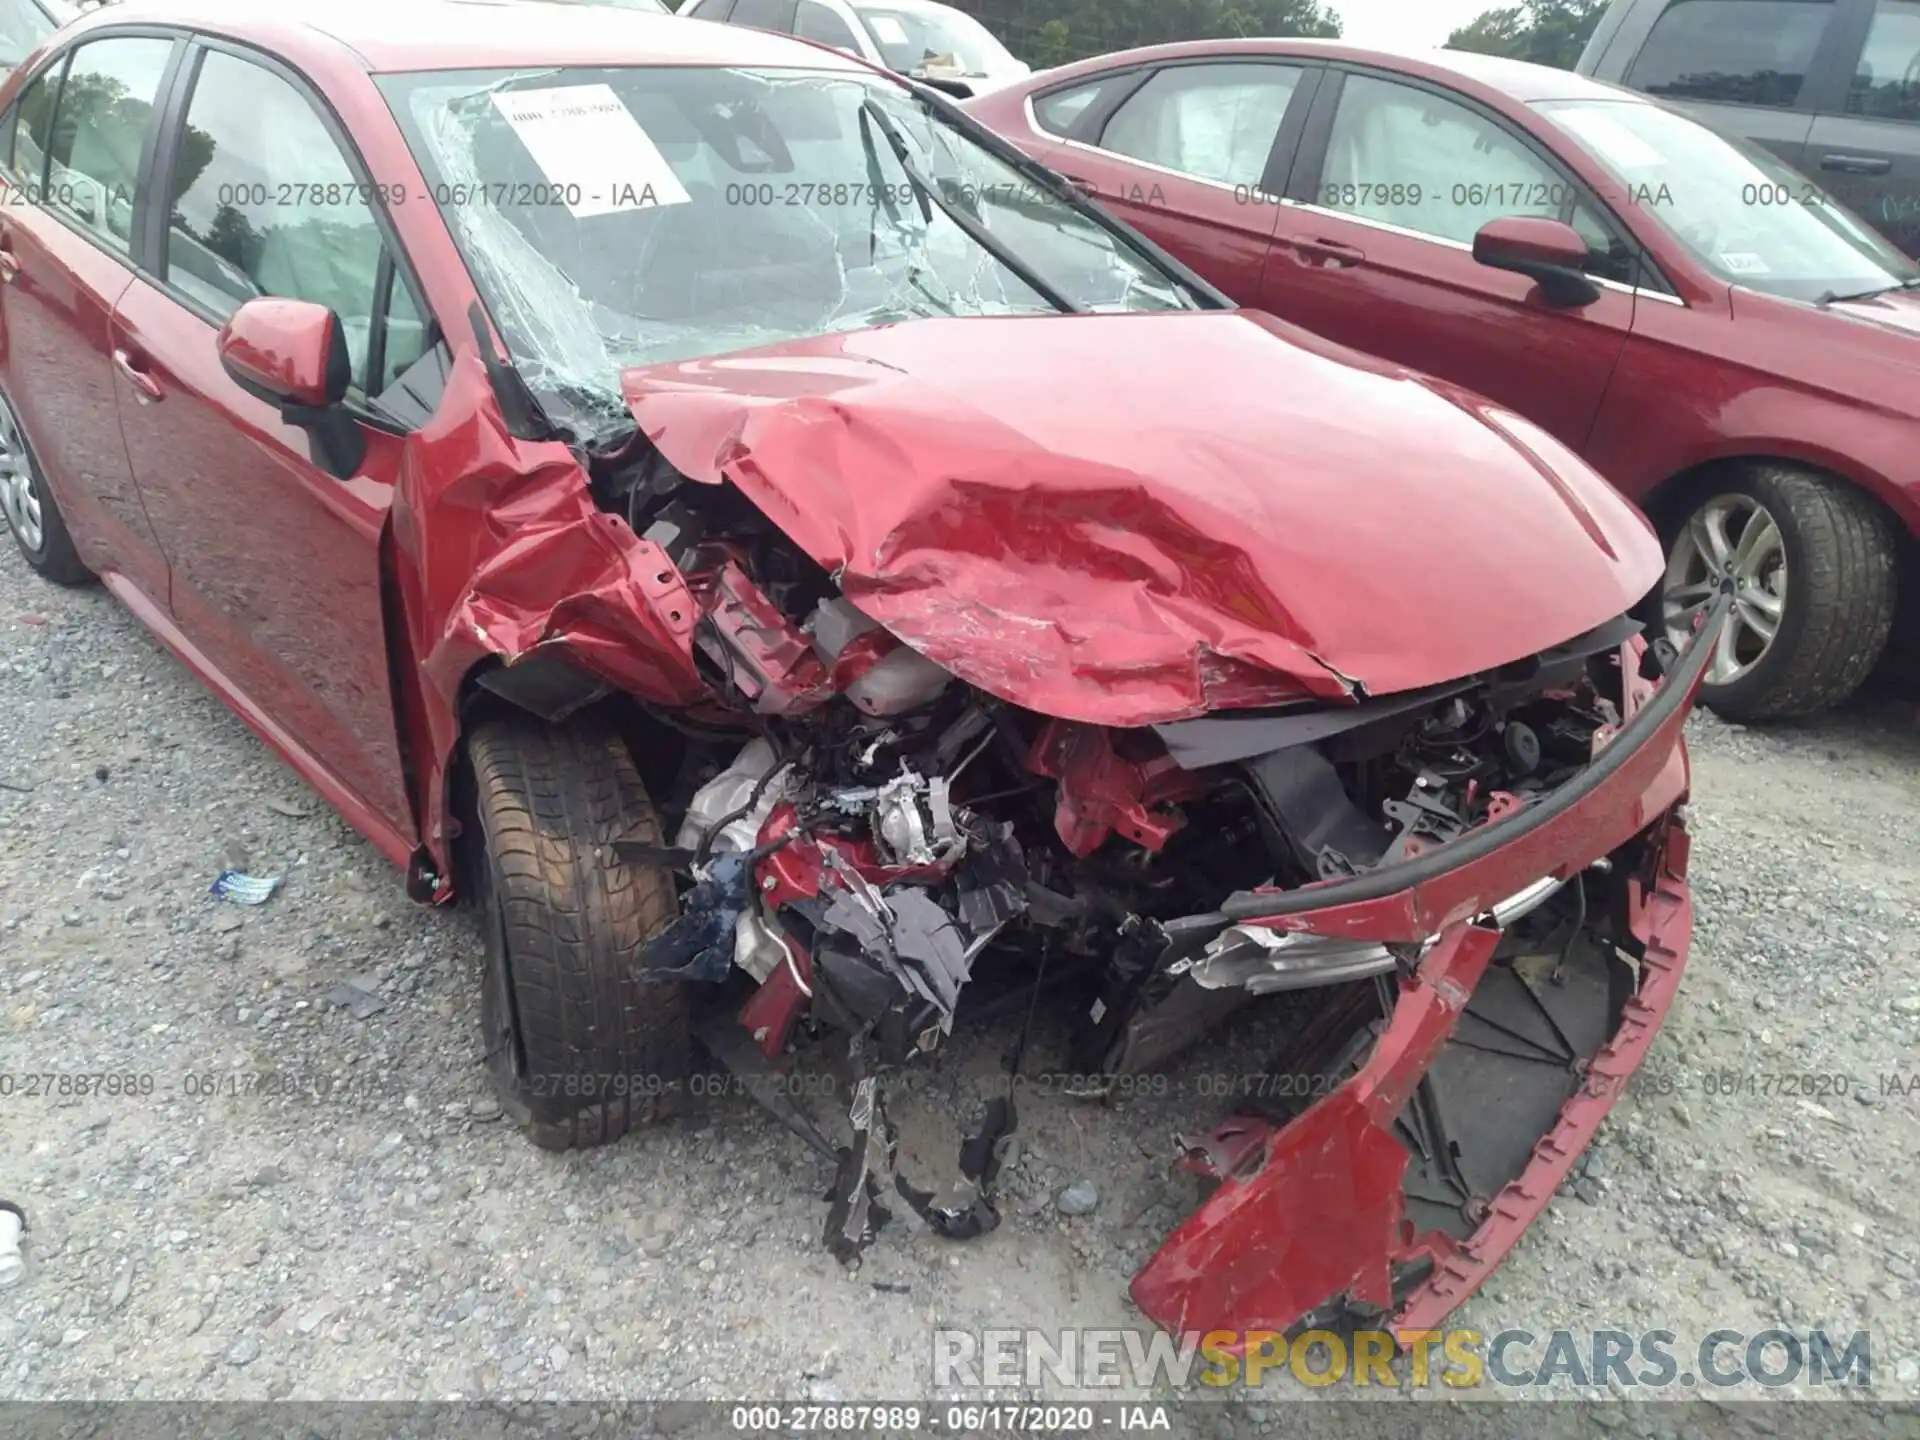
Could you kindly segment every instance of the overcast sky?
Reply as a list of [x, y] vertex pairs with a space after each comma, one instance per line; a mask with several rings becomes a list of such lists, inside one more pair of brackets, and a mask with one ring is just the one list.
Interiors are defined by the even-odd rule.
[[1330, 6], [1341, 17], [1343, 37], [1355, 44], [1378, 48], [1421, 49], [1442, 45], [1452, 30], [1472, 20], [1486, 9], [1501, 8], [1504, 0], [1330, 0]]

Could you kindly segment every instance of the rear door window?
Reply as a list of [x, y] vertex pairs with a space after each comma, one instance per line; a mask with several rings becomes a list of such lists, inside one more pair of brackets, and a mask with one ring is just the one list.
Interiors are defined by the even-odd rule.
[[1101, 92], [1111, 77], [1104, 77], [1090, 83], [1053, 92], [1033, 99], [1034, 117], [1043, 131], [1058, 136], [1067, 136], [1091, 103]]
[[1261, 180], [1277, 134], [1303, 70], [1291, 65], [1224, 62], [1175, 66], [1159, 71], [1121, 105], [1104, 126], [1099, 148], [1199, 179], [1230, 185], [1253, 185]]
[[815, 0], [799, 0], [796, 17], [795, 33], [802, 38], [822, 43], [855, 55], [860, 54], [858, 40], [849, 24], [832, 10]]
[[143, 150], [154, 119], [154, 104], [175, 42], [158, 37], [114, 36], [83, 44], [74, 51], [57, 103], [48, 139], [45, 200], [49, 208], [77, 222], [101, 244], [123, 255], [131, 254], [135, 192]]
[[1853, 78], [1846, 106], [1847, 112], [1882, 119], [1920, 121], [1920, 0], [1878, 0], [1867, 39]]
[[794, 27], [796, 5], [795, 0], [737, 0], [729, 19], [731, 24], [791, 33]]
[[1838, 8], [1827, 0], [1676, 0], [1661, 14], [1625, 78], [1629, 86], [1651, 94], [1703, 101], [1787, 109], [1795, 107], [1825, 30]]

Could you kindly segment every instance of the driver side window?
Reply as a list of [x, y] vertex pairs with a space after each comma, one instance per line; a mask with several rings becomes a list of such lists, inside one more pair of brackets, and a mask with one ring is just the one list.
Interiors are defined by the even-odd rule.
[[[221, 319], [255, 296], [272, 295], [325, 304], [340, 317], [352, 363], [352, 384], [364, 393], [377, 394], [429, 347], [430, 336], [399, 277], [386, 284], [386, 248], [365, 187], [308, 99], [284, 78], [252, 62], [222, 51], [208, 51], [196, 79], [173, 160], [165, 281], [186, 299]], [[369, 376], [369, 359], [377, 355], [380, 374]], [[381, 346], [372, 344], [376, 324], [385, 332]]]
[[1486, 222], [1503, 216], [1534, 216], [1568, 221], [1589, 244], [1589, 274], [1632, 284], [1633, 256], [1602, 218], [1579, 197], [1576, 187], [1517, 137], [1473, 109], [1425, 89], [1349, 73], [1344, 82], [1315, 202], [1323, 208], [1467, 246]]

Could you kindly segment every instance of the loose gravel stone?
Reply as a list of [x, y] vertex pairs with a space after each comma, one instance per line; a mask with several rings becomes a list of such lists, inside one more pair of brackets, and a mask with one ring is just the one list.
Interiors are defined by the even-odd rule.
[[1091, 1181], [1081, 1179], [1073, 1182], [1061, 1190], [1056, 1198], [1056, 1207], [1064, 1216], [1076, 1217], [1091, 1214], [1099, 1204], [1099, 1191]]
[[[458, 1393], [508, 1407], [536, 1399], [926, 1396], [932, 1329], [1139, 1327], [1125, 1282], [1198, 1195], [1168, 1182], [1174, 1135], [1199, 1133], [1221, 1113], [1196, 1077], [1259, 1072], [1278, 1045], [1269, 1009], [1251, 1007], [1168, 1073], [1168, 1089], [1094, 1107], [1038, 1086], [1022, 1094], [1022, 1152], [1003, 1177], [1001, 1228], [966, 1245], [934, 1237], [898, 1208], [856, 1275], [842, 1272], [819, 1246], [830, 1167], [737, 1092], [694, 1099], [683, 1115], [604, 1150], [556, 1156], [526, 1144], [488, 1096], [478, 1023], [478, 932], [468, 912], [410, 906], [399, 876], [100, 590], [47, 587], [0, 545], [0, 1072], [75, 1070], [132, 1076], [133, 1090], [0, 1104], [0, 1186], [32, 1216], [28, 1274], [0, 1313], [0, 1399], [413, 1399]], [[1457, 1322], [1483, 1332], [1670, 1328], [1683, 1337], [1823, 1319], [1873, 1330], [1876, 1388], [1919, 1385], [1920, 1092], [1887, 1087], [1920, 1071], [1920, 737], [1911, 703], [1865, 702], [1819, 720], [1771, 729], [1692, 719], [1695, 942], [1678, 1004], [1583, 1166]], [[1014, 1019], [965, 1028], [889, 1099], [905, 1135], [902, 1173], [949, 1163], [1019, 1025]], [[268, 905], [243, 913], [205, 893], [231, 844], [255, 873], [289, 877]], [[1044, 1015], [1029, 1048], [1035, 1072], [1067, 1070], [1064, 1023]], [[1291, 1405], [1221, 1406], [1228, 1431], [1296, 1424]], [[1098, 1204], [1064, 1225], [1055, 1199], [1084, 1179]], [[1618, 1433], [1682, 1432], [1682, 1421], [1630, 1415]]]

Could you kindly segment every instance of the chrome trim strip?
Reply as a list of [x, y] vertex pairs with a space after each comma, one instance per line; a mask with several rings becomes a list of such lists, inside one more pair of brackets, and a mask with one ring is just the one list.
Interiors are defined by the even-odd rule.
[[[1471, 255], [1472, 245], [1370, 218], [1334, 210], [1306, 201], [1283, 199], [1277, 203], [1284, 206], [1411, 239], [1440, 246]], [[1685, 302], [1678, 297], [1643, 287], [1631, 286], [1599, 276], [1588, 276], [1598, 285], [1617, 292], [1685, 307]], [[1275, 244], [1285, 243], [1276, 236]]]
[[[1200, 185], [1227, 193], [1243, 204], [1270, 204], [1278, 202], [1266, 201], [1240, 200], [1241, 191], [1251, 193], [1259, 191], [1258, 185], [1232, 185], [1183, 172], [1142, 160], [1132, 156], [1119, 155], [1076, 140], [1055, 136], [1062, 146], [1164, 175], [1192, 184]], [[1041, 130], [1042, 134], [1052, 135], [1052, 132]]]
[[[1243, 988], [1251, 994], [1276, 993], [1366, 978], [1393, 970], [1398, 959], [1386, 945], [1316, 935], [1309, 932], [1276, 932], [1258, 925], [1232, 926], [1215, 939], [1200, 957], [1169, 966], [1169, 974], [1189, 973], [1196, 984], [1207, 989]], [[1483, 918], [1502, 930], [1540, 907], [1570, 882], [1547, 875], [1494, 905]], [[1211, 975], [1213, 961], [1257, 959], [1275, 967], [1246, 974]], [[1422, 954], [1439, 939], [1435, 935], [1420, 942]], [[1221, 968], [1238, 972], [1245, 967], [1226, 964]]]

